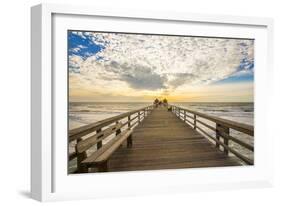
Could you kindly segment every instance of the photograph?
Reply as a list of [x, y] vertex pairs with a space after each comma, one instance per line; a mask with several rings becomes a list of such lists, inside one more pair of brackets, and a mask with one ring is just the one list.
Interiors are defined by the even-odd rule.
[[65, 69], [68, 77], [68, 135], [65, 140], [68, 146], [68, 174], [135, 171], [199, 168], [222, 167], [242, 167], [254, 165], [254, 78], [255, 60], [254, 56], [255, 39], [218, 36], [202, 36], [144, 33], [133, 33], [106, 31], [98, 31], [92, 30], [68, 30], [65, 39], [67, 43], [67, 64]]

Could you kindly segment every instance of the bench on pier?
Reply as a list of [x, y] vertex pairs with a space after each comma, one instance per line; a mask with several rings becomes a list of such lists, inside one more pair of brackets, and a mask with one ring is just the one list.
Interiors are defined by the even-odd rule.
[[[127, 146], [128, 148], [132, 147], [133, 142], [132, 137], [133, 128], [136, 126], [152, 111], [153, 107], [152, 105], [146, 107], [136, 110], [125, 113], [112, 117], [102, 120], [98, 122], [83, 126], [69, 131], [69, 139], [68, 137], [69, 144], [75, 144], [75, 151], [69, 154], [68, 159], [70, 161], [76, 159], [77, 163], [77, 170], [70, 173], [83, 173], [88, 172], [88, 168], [96, 168], [100, 171], [107, 171], [107, 167], [108, 161], [114, 152], [127, 140]], [[91, 148], [97, 148], [93, 153]]]
[[127, 140], [127, 146], [128, 148], [132, 147], [132, 129], [127, 129], [119, 134], [104, 146], [99, 149], [91, 155], [85, 159], [82, 163], [86, 168], [97, 167], [99, 171], [99, 172], [103, 172], [107, 171], [108, 167], [108, 161], [111, 156], [122, 144], [124, 142]]

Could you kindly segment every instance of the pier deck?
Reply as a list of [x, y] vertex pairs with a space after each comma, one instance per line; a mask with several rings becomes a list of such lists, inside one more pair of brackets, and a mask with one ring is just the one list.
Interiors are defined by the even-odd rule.
[[[77, 165], [77, 170], [69, 173], [105, 172], [116, 171], [128, 171], [185, 168], [213, 167], [224, 166], [254, 165], [254, 158], [250, 158], [234, 148], [229, 142], [233, 142], [241, 147], [254, 153], [254, 145], [247, 142], [242, 138], [238, 136], [233, 136], [231, 130], [236, 131], [236, 134], [247, 135], [250, 137], [254, 137], [254, 127], [250, 125], [229, 120], [185, 108], [172, 105], [157, 106], [152, 105], [128, 112], [80, 127], [69, 131], [69, 144], [75, 145], [75, 151], [69, 154], [69, 161], [76, 161]], [[96, 148], [92, 152], [91, 148]]]
[[145, 170], [164, 169], [187, 168], [209, 167], [226, 166], [233, 166], [240, 165], [236, 158], [231, 157], [222, 152], [213, 144], [190, 126], [178, 118], [174, 113], [167, 111], [167, 108], [159, 107], [153, 110], [151, 114], [142, 121], [134, 130], [132, 135], [133, 139], [133, 146], [128, 148], [124, 145], [115, 152], [109, 160], [108, 165], [108, 171], [124, 171]]

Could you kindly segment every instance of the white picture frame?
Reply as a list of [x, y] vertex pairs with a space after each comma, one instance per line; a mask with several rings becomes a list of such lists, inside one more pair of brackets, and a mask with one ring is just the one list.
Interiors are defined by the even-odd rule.
[[[267, 110], [270, 106], [271, 95], [269, 91], [273, 90], [270, 81], [273, 76], [273, 20], [268, 18], [211, 15], [180, 13], [165, 13], [142, 11], [117, 10], [106, 8], [95, 8], [84, 6], [77, 6], [50, 4], [41, 4], [31, 8], [31, 18], [32, 80], [31, 91], [32, 95], [31, 106], [32, 110], [31, 149], [31, 197], [37, 200], [44, 201], [78, 199], [142, 194], [199, 191], [203, 191], [245, 188], [252, 187], [265, 187], [272, 186], [273, 172], [273, 135], [267, 122]], [[70, 27], [75, 28], [93, 28], [90, 24], [95, 18], [106, 19], [106, 23], [100, 26], [112, 27], [112, 31], [121, 30], [127, 31], [127, 26], [137, 21], [141, 25], [133, 31], [142, 31], [148, 22], [159, 22], [164, 26], [176, 23], [174, 33], [181, 32], [181, 28], [191, 24], [195, 27], [200, 24], [206, 27], [212, 27], [217, 28], [204, 33], [204, 28], [201, 35], [212, 35], [241, 37], [256, 37], [260, 43], [256, 49], [258, 62], [255, 77], [255, 162], [254, 167], [232, 168], [212, 168], [151, 171], [76, 175], [69, 177], [63, 159], [67, 160], [65, 151], [67, 147], [63, 148], [65, 131], [63, 129], [67, 120], [66, 105], [58, 100], [63, 96], [62, 102], [66, 97], [65, 90], [68, 85], [59, 83], [65, 81], [65, 70], [54, 70], [60, 65], [64, 65], [66, 56], [65, 49], [60, 40], [61, 32]], [[123, 22], [118, 29], [113, 22], [117, 20]], [[59, 55], [65, 55], [61, 58], [62, 62], [57, 62]], [[219, 28], [228, 28], [224, 30]]]

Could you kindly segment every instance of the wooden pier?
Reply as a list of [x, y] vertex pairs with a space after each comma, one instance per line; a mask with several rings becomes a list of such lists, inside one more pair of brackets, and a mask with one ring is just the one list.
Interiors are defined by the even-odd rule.
[[[249, 165], [253, 165], [254, 161], [246, 157], [229, 146], [229, 141], [233, 141], [243, 147], [253, 152], [255, 147], [237, 138], [230, 135], [230, 129], [236, 130], [247, 135], [254, 136], [254, 130], [252, 126], [235, 122], [204, 114], [184, 108], [173, 106], [166, 107], [162, 106], [157, 107], [153, 106], [143, 108], [120, 115], [69, 131], [69, 142], [76, 141], [76, 149], [74, 153], [69, 154], [69, 160], [76, 159], [78, 173], [89, 172], [124, 171], [188, 168], [228, 166]], [[89, 149], [95, 147], [96, 151], [89, 153]], [[235, 154], [230, 157], [229, 153]], [[210, 122], [216, 126], [214, 128]], [[213, 131], [213, 135], [208, 131]]]

